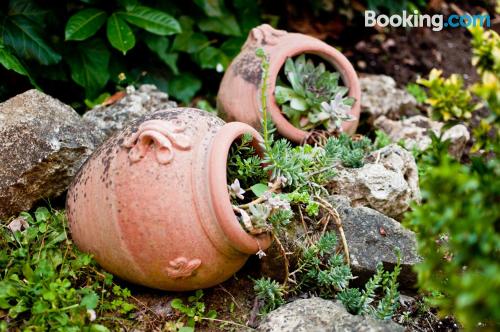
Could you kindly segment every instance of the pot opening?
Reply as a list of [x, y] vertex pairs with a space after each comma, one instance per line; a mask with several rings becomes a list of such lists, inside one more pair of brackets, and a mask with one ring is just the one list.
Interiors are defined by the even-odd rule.
[[[241, 209], [238, 205], [251, 203], [251, 198], [256, 188], [252, 190], [247, 186], [256, 179], [260, 181], [267, 180], [269, 176], [260, 166], [260, 162], [263, 155], [263, 151], [259, 144], [261, 137], [256, 130], [245, 124], [234, 122], [223, 126], [214, 139], [212, 150], [210, 154], [209, 172], [210, 176], [210, 188], [215, 214], [223, 231], [233, 246], [238, 250], [247, 254], [253, 254], [270, 246], [270, 236], [267, 230], [257, 231], [250, 231], [243, 226], [241, 216]], [[250, 169], [259, 174], [242, 177], [238, 172], [249, 174]], [[248, 166], [249, 162], [253, 163], [253, 167]], [[258, 162], [261, 171], [256, 167]]]
[[320, 53], [304, 52], [287, 58], [279, 70], [274, 86], [273, 96], [280, 113], [295, 128], [308, 132], [321, 132], [327, 136], [338, 135], [342, 130], [343, 122], [356, 120], [351, 114], [356, 100], [349, 95], [350, 90], [341, 69], [336, 67], [334, 61]]

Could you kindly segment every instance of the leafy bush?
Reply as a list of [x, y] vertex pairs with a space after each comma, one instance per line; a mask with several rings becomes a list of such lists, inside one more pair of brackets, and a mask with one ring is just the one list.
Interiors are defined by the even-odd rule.
[[339, 86], [340, 73], [336, 72], [331, 72], [326, 69], [323, 61], [316, 66], [311, 59], [307, 59], [303, 53], [295, 61], [290, 58], [287, 59], [284, 68], [284, 72], [291, 86], [278, 82], [275, 91], [276, 102], [282, 106], [282, 111], [294, 126], [307, 131], [316, 128], [322, 128], [334, 132], [340, 130], [343, 121], [354, 120], [348, 113], [355, 101], [353, 97], [345, 97], [348, 91], [347, 87]]
[[[209, 75], [220, 75], [231, 59], [239, 50], [249, 30], [261, 21], [256, 2], [236, 0], [226, 1], [211, 1], [197, 0], [193, 2], [119, 0], [115, 2], [81, 1], [74, 0], [63, 3], [53, 2], [41, 4], [36, 0], [10, 0], [9, 4], [0, 4], [0, 63], [7, 69], [28, 77], [34, 84], [38, 84], [42, 89], [53, 90], [56, 96], [62, 95], [55, 87], [73, 92], [79, 89], [75, 86], [83, 87], [87, 98], [93, 99], [106, 90], [113, 92], [115, 87], [138, 82], [152, 82], [181, 101], [187, 102], [202, 88], [202, 82], [198, 77]], [[9, 88], [5, 82], [4, 90]], [[66, 26], [63, 32], [60, 26]]]
[[196, 324], [200, 322], [204, 319], [213, 319], [217, 317], [217, 312], [213, 310], [206, 311], [206, 306], [202, 299], [204, 295], [203, 290], [197, 290], [194, 295], [188, 297], [188, 304], [184, 304], [182, 300], [178, 298], [174, 299], [171, 303], [171, 307], [183, 315], [176, 324], [169, 324], [170, 330], [182, 332], [194, 332]]
[[25, 212], [7, 227], [3, 226], [0, 230], [0, 269], [3, 273], [0, 277], [0, 311], [4, 311], [5, 319], [0, 324], [0, 330], [12, 329], [35, 330], [94, 331], [109, 331], [100, 323], [107, 321], [107, 326], [112, 326], [120, 320], [120, 316], [126, 316], [135, 306], [127, 301], [131, 295], [128, 290], [112, 283], [112, 275], [97, 269], [95, 263], [89, 255], [77, 251], [67, 236], [67, 226], [64, 212], [49, 210], [45, 208], [38, 208], [33, 216]]
[[416, 82], [428, 88], [428, 97], [425, 102], [432, 106], [431, 117], [436, 120], [448, 121], [451, 120], [462, 120], [469, 119], [472, 113], [477, 107], [472, 101], [472, 95], [463, 85], [463, 79], [458, 74], [453, 74], [448, 78], [442, 78], [442, 70], [432, 69], [428, 79], [421, 78]]
[[428, 167], [425, 176], [421, 179], [422, 195], [425, 204], [414, 206], [414, 210], [407, 216], [406, 224], [416, 230], [419, 254], [425, 259], [417, 267], [419, 285], [422, 290], [442, 295], [433, 298], [433, 304], [438, 306], [444, 314], [454, 314], [468, 330], [474, 330], [479, 322], [493, 324], [500, 322], [500, 296], [500, 232], [500, 206], [498, 202], [500, 198], [500, 166], [498, 156], [488, 161], [474, 159], [471, 165], [461, 165], [444, 153], [439, 158], [434, 160], [434, 167]]

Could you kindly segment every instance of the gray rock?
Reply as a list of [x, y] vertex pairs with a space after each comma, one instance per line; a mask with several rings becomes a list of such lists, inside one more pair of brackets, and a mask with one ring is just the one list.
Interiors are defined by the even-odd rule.
[[[418, 115], [401, 120], [392, 120], [387, 117], [383, 116], [378, 117], [374, 122], [375, 128], [382, 130], [391, 138], [393, 142], [398, 142], [403, 141], [406, 148], [411, 149], [417, 149], [421, 151], [425, 150], [432, 144], [431, 136], [431, 132], [440, 137], [444, 124], [440, 122], [434, 121], [422, 115]], [[464, 125], [458, 124], [443, 132], [442, 140], [450, 139], [449, 153], [453, 156], [458, 159], [462, 156], [464, 150], [467, 142], [471, 138], [468, 130]]]
[[417, 254], [416, 237], [413, 232], [405, 228], [397, 221], [369, 208], [363, 207], [354, 208], [350, 206], [346, 197], [338, 196], [332, 196], [329, 201], [337, 210], [340, 216], [350, 255], [352, 272], [364, 282], [375, 273], [377, 264], [382, 263], [386, 269], [392, 270], [397, 261], [396, 248], [401, 251], [401, 266], [402, 270], [398, 280], [402, 288], [415, 288], [417, 277], [412, 267], [422, 260]]
[[311, 298], [307, 299], [300, 299], [285, 305], [268, 314], [256, 331], [267, 332], [328, 332], [360, 331], [367, 332], [389, 332], [404, 331], [403, 327], [391, 321], [386, 321], [376, 320], [370, 317], [352, 315], [346, 311], [342, 304], [334, 301], [325, 300], [320, 298]]
[[330, 193], [342, 195], [349, 197], [354, 207], [367, 206], [393, 218], [400, 219], [404, 213], [410, 208], [411, 201], [420, 201], [420, 192], [418, 184], [418, 171], [414, 158], [410, 152], [395, 144], [392, 144], [379, 150], [372, 152], [366, 159], [364, 166], [357, 168], [345, 168], [340, 166], [336, 168], [337, 174], [332, 180], [328, 186]]
[[[352, 273], [359, 278], [354, 282], [365, 282], [375, 273], [378, 264], [382, 263], [386, 269], [392, 271], [397, 261], [396, 248], [401, 251], [401, 266], [402, 270], [398, 278], [401, 288], [414, 290], [416, 282], [416, 275], [412, 269], [414, 265], [420, 261], [416, 248], [416, 238], [413, 232], [405, 228], [397, 221], [369, 208], [363, 207], [351, 207], [349, 198], [341, 195], [334, 195], [329, 198], [330, 203], [338, 210], [350, 255]], [[299, 264], [299, 258], [307, 238], [317, 239], [322, 232], [322, 225], [316, 229], [309, 225], [307, 236], [303, 226], [300, 221], [296, 220], [283, 231], [277, 234], [286, 252], [290, 271], [295, 270]], [[284, 261], [280, 250], [275, 242], [266, 252], [267, 256], [261, 259], [261, 273], [265, 276], [278, 280], [283, 281], [285, 277]], [[328, 226], [328, 230], [339, 233], [337, 227], [332, 221]], [[344, 250], [340, 245], [340, 236], [339, 239], [339, 249]]]
[[372, 121], [378, 117], [383, 115], [392, 119], [398, 119], [402, 116], [412, 114], [416, 108], [417, 103], [414, 97], [405, 90], [396, 87], [396, 83], [393, 78], [385, 75], [367, 75], [360, 78], [361, 92], [362, 93], [361, 104], [362, 112], [367, 113]]
[[173, 108], [178, 105], [174, 102], [169, 100], [167, 94], [157, 89], [155, 85], [145, 84], [140, 86], [137, 90], [132, 86], [127, 87], [126, 94], [120, 99], [108, 106], [99, 105], [84, 114], [83, 118], [87, 121], [93, 124], [103, 132], [105, 138], [108, 138], [116, 132], [124, 128], [130, 122], [157, 110], [164, 109]]
[[96, 137], [96, 130], [82, 121], [81, 117], [70, 107], [55, 99], [36, 90], [30, 90], [0, 104], [0, 219], [7, 218], [21, 211], [29, 209], [40, 199], [55, 197], [64, 191], [79, 168], [95, 148], [100, 138]]

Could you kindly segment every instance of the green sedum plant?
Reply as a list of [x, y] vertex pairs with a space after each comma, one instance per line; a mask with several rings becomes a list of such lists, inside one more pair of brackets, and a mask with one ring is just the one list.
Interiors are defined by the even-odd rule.
[[256, 293], [258, 299], [263, 302], [263, 304], [260, 309], [260, 314], [265, 315], [277, 308], [285, 303], [284, 298], [285, 291], [283, 286], [276, 281], [265, 277], [259, 278], [261, 279], [254, 280], [254, 290]]
[[130, 291], [113, 283], [112, 275], [97, 269], [96, 264], [89, 255], [77, 251], [67, 235], [67, 225], [64, 211], [54, 211], [43, 207], [37, 209], [34, 214], [23, 213], [8, 225], [0, 227], [0, 312], [3, 318], [0, 324], [0, 331], [20, 329], [26, 331], [108, 331], [108, 327], [122, 325], [122, 322], [135, 307], [130, 301]]
[[306, 59], [306, 56], [303, 54], [294, 60], [288, 58], [284, 67], [284, 72], [289, 84], [278, 82], [274, 92], [276, 101], [280, 105], [282, 111], [292, 124], [296, 127], [304, 130], [323, 129], [333, 132], [337, 132], [341, 131], [341, 125], [343, 121], [349, 121], [355, 119], [348, 114], [355, 101], [353, 97], [346, 97], [349, 88], [339, 85], [340, 75], [338, 72], [332, 72], [328, 71], [323, 62], [316, 66], [311, 59]]

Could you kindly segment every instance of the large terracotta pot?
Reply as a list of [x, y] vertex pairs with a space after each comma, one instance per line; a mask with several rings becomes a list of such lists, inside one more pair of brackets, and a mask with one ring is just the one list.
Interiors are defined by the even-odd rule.
[[357, 120], [343, 123], [342, 129], [348, 133], [353, 134], [357, 128], [360, 110], [360, 85], [356, 72], [347, 58], [334, 48], [315, 38], [297, 33], [288, 33], [283, 30], [277, 30], [266, 24], [252, 29], [240, 53], [233, 61], [227, 70], [222, 80], [217, 97], [217, 106], [227, 121], [239, 121], [249, 124], [255, 128], [260, 128], [260, 117], [261, 67], [261, 59], [257, 57], [255, 53], [258, 48], [262, 48], [269, 57], [269, 78], [267, 84], [267, 108], [280, 134], [295, 142], [300, 143], [307, 137], [308, 133], [293, 126], [280, 111], [279, 107], [275, 101], [274, 92], [277, 78], [281, 69], [288, 58], [305, 53], [317, 55], [334, 66], [341, 76], [343, 84], [349, 88], [349, 96], [354, 97], [356, 101], [351, 110], [350, 114], [354, 116]]
[[70, 187], [67, 198], [67, 211], [72, 238], [81, 250], [91, 253], [102, 267], [124, 279], [138, 284], [165, 290], [190, 290], [208, 287], [223, 282], [243, 266], [249, 256], [270, 245], [270, 235], [249, 236], [240, 225], [232, 210], [226, 184], [226, 160], [231, 143], [244, 133], [253, 134], [256, 149], [260, 149], [257, 143], [261, 138], [254, 129], [243, 123], [225, 123], [220, 119], [203, 111], [190, 108], [177, 108], [156, 112], [124, 130], [103, 144], [84, 165]]

